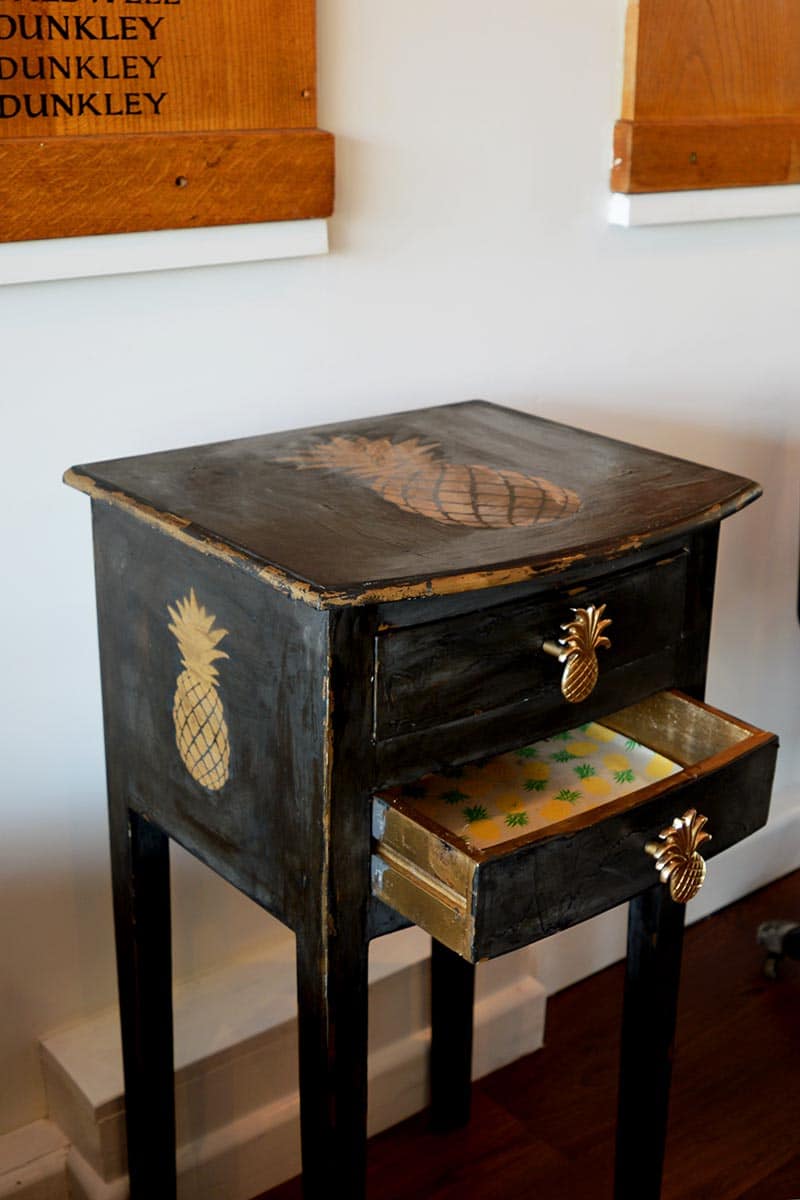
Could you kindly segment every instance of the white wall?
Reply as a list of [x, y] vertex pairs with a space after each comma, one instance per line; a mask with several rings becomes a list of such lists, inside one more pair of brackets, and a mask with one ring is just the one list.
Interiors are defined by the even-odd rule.
[[[321, 123], [338, 137], [338, 199], [329, 258], [5, 288], [0, 293], [5, 498], [0, 780], [2, 971], [0, 1131], [34, 1119], [45, 1111], [34, 1044], [38, 1034], [113, 1002], [114, 986], [88, 504], [58, 482], [69, 463], [478, 396], [569, 421], [762, 479], [766, 498], [728, 523], [723, 534], [709, 699], [784, 735], [775, 811], [785, 815], [800, 799], [800, 757], [797, 750], [800, 638], [793, 608], [797, 580], [800, 344], [800, 218], [630, 231], [606, 227], [607, 172], [620, 87], [624, 0], [574, 0], [570, 5], [511, 0], [490, 8], [481, 0], [324, 0], [320, 7]], [[272, 922], [193, 862], [177, 855], [176, 956], [180, 975], [199, 971], [281, 931]], [[541, 950], [541, 975], [554, 985], [611, 956], [620, 946], [621, 916], [616, 914]], [[744, 853], [713, 870], [708, 905], [787, 865], [761, 865], [755, 878]]]

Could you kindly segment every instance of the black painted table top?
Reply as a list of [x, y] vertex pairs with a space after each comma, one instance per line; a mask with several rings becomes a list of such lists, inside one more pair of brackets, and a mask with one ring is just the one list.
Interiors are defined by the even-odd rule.
[[120, 504], [185, 540], [203, 544], [209, 552], [240, 559], [269, 582], [320, 606], [468, 590], [512, 582], [579, 564], [589, 566], [720, 520], [759, 496], [759, 487], [747, 479], [481, 401], [469, 402], [95, 463], [68, 471], [66, 481], [94, 496]]

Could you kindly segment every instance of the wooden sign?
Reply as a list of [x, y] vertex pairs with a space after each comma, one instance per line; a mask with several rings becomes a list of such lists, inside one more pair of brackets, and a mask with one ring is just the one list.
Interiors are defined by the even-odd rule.
[[315, 0], [76, 0], [0, 0], [0, 241], [328, 216], [333, 200], [333, 138], [316, 128]]
[[800, 70], [800, 5], [782, 0], [696, 0], [678, 3], [673, 0], [630, 0], [626, 28], [626, 66], [621, 120], [616, 124], [611, 187], [616, 192], [643, 193], [730, 187], [748, 187], [800, 183]]

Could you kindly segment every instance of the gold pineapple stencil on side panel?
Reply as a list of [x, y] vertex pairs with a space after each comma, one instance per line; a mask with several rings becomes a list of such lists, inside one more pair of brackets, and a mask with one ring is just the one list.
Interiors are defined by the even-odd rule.
[[334, 436], [295, 456], [281, 459], [300, 468], [327, 469], [343, 472], [368, 487], [397, 508], [446, 525], [500, 529], [547, 523], [573, 515], [580, 508], [580, 498], [575, 492], [541, 477], [513, 470], [476, 464], [449, 463], [440, 456], [438, 443], [423, 445], [418, 437], [396, 443], [387, 438]]
[[216, 617], [199, 604], [192, 588], [189, 594], [167, 609], [173, 622], [167, 626], [177, 640], [184, 669], [177, 678], [173, 702], [173, 716], [176, 744], [184, 765], [194, 780], [207, 790], [219, 791], [228, 780], [230, 760], [230, 745], [223, 704], [217, 686], [219, 673], [213, 662], [230, 656], [216, 647], [229, 631], [214, 627]]

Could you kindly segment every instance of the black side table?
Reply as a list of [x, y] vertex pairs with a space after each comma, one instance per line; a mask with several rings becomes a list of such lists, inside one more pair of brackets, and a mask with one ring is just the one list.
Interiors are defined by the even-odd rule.
[[[365, 1196], [367, 955], [369, 940], [415, 920], [433, 934], [433, 1109], [439, 1124], [468, 1118], [474, 962], [533, 942], [622, 902], [632, 900], [622, 1056], [616, 1196], [620, 1200], [656, 1200], [660, 1189], [684, 908], [706, 871], [699, 847], [709, 857], [746, 837], [766, 821], [776, 739], [702, 705], [719, 522], [758, 496], [758, 487], [744, 479], [481, 402], [463, 404], [77, 467], [65, 479], [92, 497], [131, 1190], [134, 1200], [168, 1199], [175, 1191], [168, 840], [175, 839], [292, 929], [297, 939], [301, 1110], [305, 1195], [320, 1200], [333, 1184], [350, 1200]], [[448, 829], [420, 804], [424, 780], [602, 719], [603, 727], [670, 760], [671, 775], [526, 825], [516, 806], [514, 837], [479, 843], [475, 830]]]

